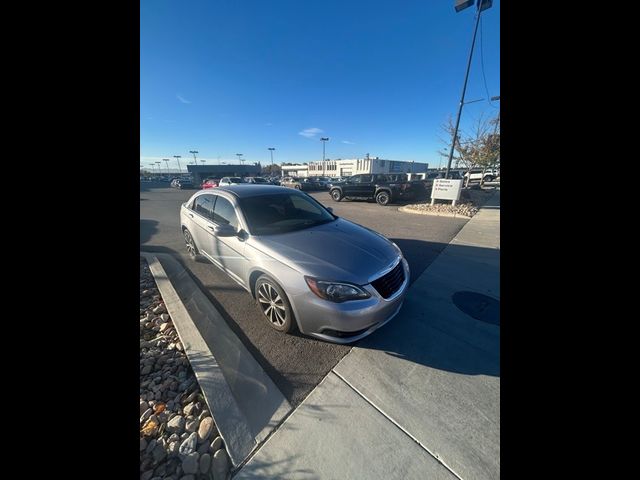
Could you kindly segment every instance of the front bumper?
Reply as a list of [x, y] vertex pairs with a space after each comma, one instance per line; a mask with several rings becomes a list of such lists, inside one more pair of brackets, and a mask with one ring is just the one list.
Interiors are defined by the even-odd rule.
[[384, 299], [370, 283], [363, 287], [371, 294], [371, 298], [340, 303], [331, 302], [320, 298], [309, 290], [301, 294], [290, 297], [291, 303], [297, 318], [300, 331], [305, 334], [331, 342], [344, 344], [353, 342], [365, 337], [388, 322], [400, 311], [409, 284], [410, 274], [408, 264], [402, 257], [405, 279], [397, 291], [388, 299]]

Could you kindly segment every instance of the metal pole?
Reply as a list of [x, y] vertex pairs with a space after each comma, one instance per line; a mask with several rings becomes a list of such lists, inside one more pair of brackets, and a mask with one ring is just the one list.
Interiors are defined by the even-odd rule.
[[455, 143], [456, 143], [461, 114], [464, 103], [464, 100], [472, 58], [481, 12], [480, 6], [482, 2], [479, 2], [477, 9], [477, 16], [473, 36], [471, 48], [469, 55], [467, 67], [461, 98], [459, 105], [455, 127], [453, 135], [452, 143], [449, 155], [447, 167], [445, 175], [446, 180], [448, 177], [454, 152]]
[[323, 144], [323, 161], [322, 159], [323, 167], [323, 178], [325, 175], [325, 145], [327, 140], [328, 142], [329, 138], [327, 137], [323, 137], [319, 140], [321, 140]]

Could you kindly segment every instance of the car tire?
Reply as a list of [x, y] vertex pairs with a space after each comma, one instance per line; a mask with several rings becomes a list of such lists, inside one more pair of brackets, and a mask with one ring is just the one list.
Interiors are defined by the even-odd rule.
[[199, 251], [193, 238], [189, 230], [186, 227], [183, 231], [183, 235], [185, 240], [185, 244], [190, 257], [195, 260], [199, 256]]
[[284, 333], [289, 333], [294, 331], [296, 325], [291, 306], [285, 293], [275, 280], [267, 275], [261, 275], [257, 280], [255, 286], [255, 294], [256, 302], [269, 326], [278, 331]]
[[375, 198], [376, 202], [380, 205], [384, 206], [388, 205], [391, 199], [390, 194], [386, 191], [382, 191], [377, 194]]
[[492, 177], [494, 176], [488, 175], [484, 177], [484, 181], [487, 182], [492, 182], [494, 178]]
[[335, 189], [330, 191], [330, 195], [333, 201], [340, 202], [342, 199], [343, 198], [342, 193], [339, 189]]

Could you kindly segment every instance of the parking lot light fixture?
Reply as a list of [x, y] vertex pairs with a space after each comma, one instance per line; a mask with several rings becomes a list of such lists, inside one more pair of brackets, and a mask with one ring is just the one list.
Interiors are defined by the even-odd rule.
[[[273, 167], [273, 151], [276, 149], [273, 147], [268, 147], [269, 152], [270, 150], [271, 160], [271, 164]], [[273, 169], [272, 167], [272, 171], [273, 173]]]
[[[470, 51], [468, 59], [464, 82], [454, 130], [452, 138], [452, 142], [449, 155], [445, 178], [449, 178], [449, 173], [457, 139], [459, 126], [468, 80], [476, 38], [481, 12], [491, 7], [492, 5], [492, 0], [477, 0], [476, 18]], [[454, 4], [456, 12], [459, 12], [473, 5], [473, 0], [455, 0]]]
[[158, 169], [159, 175], [163, 175], [161, 173], [161, 166], [160, 168], [161, 162], [159, 161], [154, 162], [158, 165]]
[[181, 173], [181, 169], [180, 162], [181, 155], [174, 155], [173, 158], [176, 158], [178, 165], [179, 172]]
[[198, 165], [197, 164], [196, 154], [199, 153], [197, 150], [191, 150], [193, 151], [189, 151], [189, 153], [193, 154], [194, 158], [194, 165]]

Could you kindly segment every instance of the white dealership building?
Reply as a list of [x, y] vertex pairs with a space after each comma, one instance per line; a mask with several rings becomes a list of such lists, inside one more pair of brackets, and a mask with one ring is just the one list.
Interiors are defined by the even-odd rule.
[[281, 167], [284, 176], [310, 177], [314, 176], [337, 177], [345, 177], [357, 174], [398, 173], [419, 173], [426, 172], [428, 168], [428, 164], [419, 162], [382, 159], [378, 157], [368, 157], [360, 159], [341, 159], [311, 162], [307, 165], [285, 165]]

